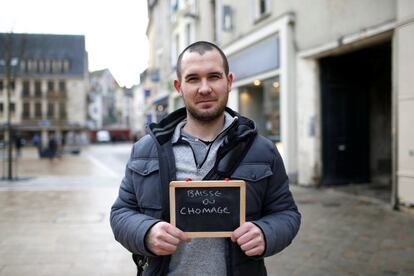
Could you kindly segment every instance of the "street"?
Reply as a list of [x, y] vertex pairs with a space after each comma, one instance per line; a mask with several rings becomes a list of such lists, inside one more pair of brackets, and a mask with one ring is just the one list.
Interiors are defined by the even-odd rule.
[[[0, 181], [0, 276], [39, 275], [84, 275], [97, 276], [134, 275], [135, 268], [128, 252], [114, 240], [109, 224], [109, 212], [116, 195], [130, 151], [131, 144], [107, 144], [91, 146], [83, 149], [80, 155], [67, 155], [55, 160], [39, 159], [34, 148], [24, 149], [18, 163], [18, 175], [23, 180], [11, 182]], [[292, 186], [292, 190], [303, 217], [300, 232], [290, 247], [281, 253], [266, 259], [269, 275], [414, 275], [414, 215], [405, 213], [392, 211], [385, 205], [373, 202], [332, 189], [317, 189]]]

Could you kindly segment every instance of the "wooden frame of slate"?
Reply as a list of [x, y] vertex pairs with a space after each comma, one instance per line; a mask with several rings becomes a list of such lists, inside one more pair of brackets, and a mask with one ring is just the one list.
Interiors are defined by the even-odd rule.
[[230, 237], [233, 231], [245, 222], [246, 204], [246, 185], [244, 181], [238, 180], [228, 180], [223, 181], [174, 181], [170, 182], [170, 223], [185, 232], [190, 237]]

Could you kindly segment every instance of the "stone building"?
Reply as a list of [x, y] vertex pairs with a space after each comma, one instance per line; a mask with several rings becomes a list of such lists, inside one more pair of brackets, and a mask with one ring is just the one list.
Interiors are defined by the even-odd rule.
[[[260, 133], [266, 136], [277, 145], [283, 156], [288, 174], [293, 182], [303, 185], [339, 185], [353, 183], [365, 183], [370, 186], [391, 191], [389, 202], [393, 206], [414, 204], [414, 132], [412, 127], [414, 114], [414, 80], [412, 76], [414, 60], [414, 3], [408, 0], [338, 0], [294, 1], [272, 0], [217, 0], [213, 1], [195, 1], [199, 6], [208, 4], [214, 7], [214, 13], [208, 21], [194, 15], [189, 17], [213, 32], [209, 39], [222, 47], [229, 58], [230, 68], [235, 78], [228, 105], [256, 121]], [[193, 1], [171, 1], [181, 3], [184, 7]], [[199, 14], [209, 13], [211, 9], [204, 7]], [[154, 19], [150, 13], [150, 22]], [[171, 46], [175, 43], [171, 38]]]
[[147, 70], [142, 74], [141, 79], [146, 96], [147, 105], [146, 109], [147, 117], [147, 122], [158, 121], [171, 111], [183, 106], [181, 99], [175, 91], [173, 85], [173, 81], [176, 77], [176, 61], [180, 52], [191, 43], [197, 40], [207, 40], [211, 41], [215, 40], [214, 35], [214, 24], [215, 10], [214, 1], [181, 0], [165, 1], [150, 1], [148, 3], [148, 8], [149, 20], [147, 30], [147, 35], [149, 43], [149, 62]]
[[101, 70], [90, 72], [89, 76], [90, 88], [88, 92], [88, 125], [90, 130], [92, 130], [92, 137], [94, 140], [94, 134], [96, 131], [104, 129], [110, 131], [111, 135], [114, 140], [126, 140], [130, 138], [131, 119], [131, 115], [133, 111], [133, 93], [132, 89], [128, 89], [120, 86], [108, 68]]
[[[7, 117], [10, 112], [13, 131], [29, 142], [34, 135], [40, 135], [43, 144], [47, 143], [48, 137], [52, 134], [59, 138], [63, 139], [67, 133], [72, 132], [81, 134], [86, 132], [86, 95], [88, 87], [88, 60], [85, 48], [85, 36], [75, 35], [29, 34], [7, 33], [0, 33], [0, 40], [0, 66], [0, 119], [4, 127], [7, 123]], [[9, 80], [11, 84], [10, 97], [8, 99], [7, 84]], [[11, 62], [7, 62], [7, 56], [11, 57]]]

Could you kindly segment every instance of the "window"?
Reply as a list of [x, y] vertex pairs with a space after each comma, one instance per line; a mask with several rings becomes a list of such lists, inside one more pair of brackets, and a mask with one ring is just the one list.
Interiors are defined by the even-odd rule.
[[25, 60], [21, 60], [20, 63], [20, 71], [22, 72], [26, 72], [26, 61]]
[[251, 118], [255, 121], [260, 134], [264, 135], [268, 138], [275, 142], [281, 141], [280, 140], [280, 85], [278, 77], [262, 80], [257, 79], [252, 83], [239, 87], [239, 110], [240, 114]]
[[68, 60], [64, 60], [63, 65], [63, 72], [66, 73], [69, 71], [69, 61]]
[[262, 19], [264, 17], [269, 14], [270, 14], [270, 1], [268, 0], [255, 0], [255, 19], [258, 20]]
[[4, 85], [2, 80], [0, 80], [0, 90], [3, 90], [4, 89]]
[[51, 69], [50, 60], [46, 60], [45, 63], [45, 71], [46, 73], [50, 73]]
[[10, 103], [10, 112], [13, 113], [15, 112], [15, 103]]
[[2, 103], [0, 103], [0, 113], [3, 113], [4, 109], [4, 104]]
[[191, 24], [189, 23], [187, 24], [186, 25], [186, 46], [188, 46], [191, 42], [192, 41], [191, 36]]
[[179, 36], [177, 33], [175, 36], [174, 34], [174, 39], [172, 40], [171, 51], [171, 61], [172, 67], [176, 68], [176, 64], [179, 53]]
[[54, 90], [54, 82], [50, 80], [47, 82], [47, 90], [48, 94], [52, 93]]
[[35, 81], [35, 96], [37, 97], [41, 97], [42, 93], [41, 88], [41, 82], [39, 81]]
[[259, 11], [260, 15], [261, 15], [265, 14], [267, 10], [266, 9], [266, 0], [260, 0], [259, 3]]
[[48, 103], [48, 113], [47, 111], [48, 118], [52, 119], [54, 117], [55, 111], [55, 107], [54, 103]]
[[232, 31], [232, 11], [231, 6], [227, 5], [224, 5], [223, 8], [223, 12], [222, 27], [223, 31]]
[[16, 82], [12, 81], [11, 80], [10, 85], [11, 90], [14, 90], [15, 88], [15, 83]]
[[23, 83], [23, 87], [22, 96], [26, 97], [30, 96], [30, 82], [28, 80], [24, 80]]
[[45, 68], [44, 67], [44, 61], [43, 60], [39, 60], [38, 63], [38, 68], [39, 72], [43, 73]]
[[66, 85], [65, 81], [61, 80], [60, 82], [59, 80], [59, 92], [64, 93], [62, 92], [66, 92]]
[[30, 118], [30, 103], [23, 103], [23, 111], [22, 115], [23, 119], [27, 119]]
[[42, 116], [42, 111], [41, 104], [42, 103], [39, 102], [35, 103], [35, 118], [41, 118]]
[[55, 73], [61, 73], [62, 71], [62, 62], [59, 60], [53, 60], [52, 63], [52, 72]]
[[59, 109], [60, 113], [60, 119], [66, 119], [66, 107], [65, 103], [60, 103]]

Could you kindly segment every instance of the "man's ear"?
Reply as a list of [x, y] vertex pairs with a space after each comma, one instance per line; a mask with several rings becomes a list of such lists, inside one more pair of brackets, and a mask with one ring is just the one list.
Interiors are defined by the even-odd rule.
[[230, 72], [227, 76], [227, 85], [228, 91], [231, 91], [232, 85], [232, 84], [234, 77], [232, 73]]
[[181, 95], [181, 84], [179, 80], [174, 80], [174, 84], [173, 82], [176, 91]]

